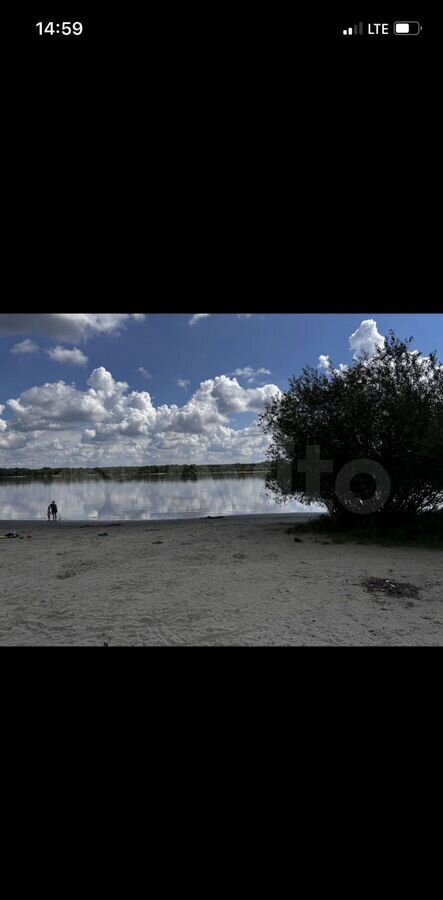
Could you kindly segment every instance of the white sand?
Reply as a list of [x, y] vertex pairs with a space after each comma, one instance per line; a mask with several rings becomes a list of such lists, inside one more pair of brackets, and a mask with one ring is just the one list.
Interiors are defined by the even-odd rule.
[[[289, 514], [205, 520], [124, 523], [117, 527], [104, 523], [86, 527], [80, 523], [0, 522], [0, 535], [15, 529], [24, 539], [0, 539], [0, 645], [295, 645], [441, 645], [443, 641], [443, 561], [441, 551], [348, 544], [323, 544], [323, 536], [305, 535], [299, 544], [285, 531], [296, 519]], [[370, 576], [414, 583], [420, 590], [420, 600], [406, 600], [367, 593], [361, 582]], [[109, 537], [98, 537], [101, 531], [108, 531]]]

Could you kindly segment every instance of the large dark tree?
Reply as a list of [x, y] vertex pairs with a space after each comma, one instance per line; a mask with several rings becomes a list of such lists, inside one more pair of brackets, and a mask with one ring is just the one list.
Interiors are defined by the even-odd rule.
[[[389, 494], [376, 514], [379, 519], [437, 509], [443, 505], [443, 368], [434, 352], [427, 357], [409, 348], [413, 338], [401, 342], [393, 332], [373, 357], [364, 356], [347, 369], [337, 370], [331, 362], [324, 373], [307, 366], [301, 376], [290, 379], [289, 390], [270, 402], [261, 418], [261, 426], [272, 439], [269, 453], [273, 470], [267, 485], [279, 499], [296, 498], [305, 502], [319, 501], [325, 503], [332, 516], [338, 519], [352, 519], [365, 508], [364, 501], [374, 497], [375, 479], [369, 474], [354, 475], [349, 482], [354, 504], [340, 502], [337, 489], [337, 474], [351, 461], [364, 459], [373, 461], [388, 474]], [[332, 471], [321, 474], [320, 489], [313, 493], [298, 461], [304, 460], [309, 446], [318, 448], [322, 460], [332, 460]]]

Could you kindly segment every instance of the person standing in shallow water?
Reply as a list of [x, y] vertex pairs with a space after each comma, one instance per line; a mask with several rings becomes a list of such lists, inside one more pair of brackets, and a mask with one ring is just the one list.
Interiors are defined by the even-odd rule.
[[49, 505], [47, 511], [47, 516], [49, 522], [51, 519], [51, 505]]
[[58, 509], [56, 504], [55, 501], [52, 501], [49, 508], [51, 512], [53, 520], [57, 520], [57, 517]]

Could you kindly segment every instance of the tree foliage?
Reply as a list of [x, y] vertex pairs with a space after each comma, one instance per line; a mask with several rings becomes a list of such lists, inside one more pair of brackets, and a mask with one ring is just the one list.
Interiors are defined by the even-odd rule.
[[[272, 462], [272, 473], [267, 485], [281, 501], [293, 497], [305, 502], [323, 502], [335, 518], [345, 518], [349, 515], [336, 494], [336, 477], [342, 467], [353, 460], [370, 459], [384, 468], [391, 481], [390, 495], [378, 515], [386, 517], [439, 509], [443, 503], [443, 368], [434, 352], [427, 357], [410, 349], [412, 338], [402, 342], [392, 331], [383, 346], [370, 359], [367, 354], [348, 368], [336, 369], [331, 361], [325, 373], [306, 366], [301, 376], [290, 379], [288, 391], [269, 402], [260, 420], [262, 428], [272, 439], [269, 455]], [[308, 445], [319, 445], [322, 460], [333, 460], [333, 472], [320, 475], [321, 490], [315, 495], [307, 493], [304, 474], [298, 470], [298, 460], [304, 460]], [[374, 494], [374, 480], [367, 475], [360, 475], [350, 481], [357, 503]]]

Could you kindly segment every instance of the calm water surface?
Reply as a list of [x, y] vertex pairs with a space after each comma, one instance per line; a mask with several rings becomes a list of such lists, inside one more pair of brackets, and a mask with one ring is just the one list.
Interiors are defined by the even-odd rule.
[[146, 520], [203, 517], [207, 516], [273, 513], [320, 512], [324, 510], [319, 506], [307, 507], [295, 501], [282, 505], [276, 503], [266, 491], [264, 478], [255, 476], [245, 477], [203, 477], [196, 480], [184, 480], [161, 477], [151, 477], [135, 480], [104, 480], [95, 476], [80, 480], [57, 479], [32, 481], [21, 478], [0, 479], [0, 519], [45, 519], [47, 507], [55, 499], [62, 520]]

